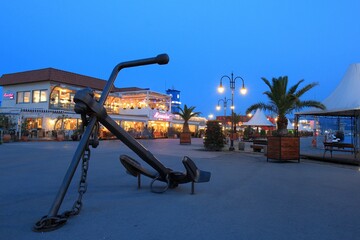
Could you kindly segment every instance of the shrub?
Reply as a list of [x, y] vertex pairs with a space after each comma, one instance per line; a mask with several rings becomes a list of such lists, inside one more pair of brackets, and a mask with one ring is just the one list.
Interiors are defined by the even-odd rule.
[[221, 126], [219, 121], [211, 120], [212, 121], [208, 120], [206, 125], [207, 125], [205, 133], [204, 145], [205, 149], [210, 150], [217, 151], [221, 150], [224, 146], [224, 135], [222, 131]]

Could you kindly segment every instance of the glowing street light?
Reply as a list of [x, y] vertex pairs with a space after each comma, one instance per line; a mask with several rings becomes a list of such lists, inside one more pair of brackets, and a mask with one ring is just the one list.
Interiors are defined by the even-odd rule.
[[227, 102], [230, 101], [231, 101], [231, 109], [233, 109], [233, 105], [234, 106], [232, 101], [231, 99], [227, 99], [226, 96], [224, 99], [220, 99], [219, 98], [218, 103], [216, 107], [216, 110], [220, 111], [221, 109], [220, 102], [223, 102], [224, 116], [224, 125], [226, 129], [226, 116]]
[[[235, 132], [236, 134], [236, 127], [234, 127], [234, 99], [235, 83], [237, 79], [241, 79], [242, 81], [242, 86], [240, 90], [240, 93], [244, 95], [245, 94], [247, 93], [247, 89], [245, 87], [244, 80], [242, 77], [238, 76], [234, 78], [233, 73], [231, 73], [231, 77], [224, 75], [220, 80], [220, 84], [218, 88], [218, 92], [222, 94], [225, 90], [223, 86], [222, 81], [225, 77], [226, 78], [230, 80], [230, 87], [232, 95], [231, 101], [232, 103], [231, 108], [232, 114], [231, 112], [232, 120], [232, 124], [231, 128], [234, 134]], [[231, 144], [229, 150], [232, 151], [234, 150], [233, 141], [233, 137], [231, 137]]]

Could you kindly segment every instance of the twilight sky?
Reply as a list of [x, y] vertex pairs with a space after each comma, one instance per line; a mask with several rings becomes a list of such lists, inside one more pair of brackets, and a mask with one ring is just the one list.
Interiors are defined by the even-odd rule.
[[120, 72], [115, 83], [117, 87], [141, 87], [164, 93], [169, 88], [180, 90], [182, 103], [194, 107], [206, 117], [210, 114], [223, 115], [223, 111], [218, 112], [215, 108], [219, 99], [226, 97], [231, 99], [229, 79], [224, 81], [225, 93], [221, 95], [216, 90], [223, 75], [241, 76], [245, 81], [248, 92], [245, 96], [238, 94], [242, 83], [236, 80], [235, 112], [243, 115], [247, 107], [254, 103], [267, 100], [262, 93], [267, 90], [260, 77], [272, 78], [287, 75], [291, 85], [304, 78], [306, 83], [319, 82], [318, 86], [303, 98], [323, 101], [333, 91], [347, 70], [349, 64], [360, 62], [360, 0], [305, 0], [301, 1], [279, 0], [253, 0], [249, 1], [237, 0], [184, 0], [180, 1], [170, 0], [108, 0], [104, 1], [84, 0], [52, 0], [14, 0], [0, 2], [0, 27], [1, 31], [0, 46], [0, 75], [4, 74], [51, 67], [107, 80], [114, 66], [120, 62], [142, 58], [152, 57], [161, 53], [167, 53], [171, 59], [168, 65], [155, 65], [126, 69]]

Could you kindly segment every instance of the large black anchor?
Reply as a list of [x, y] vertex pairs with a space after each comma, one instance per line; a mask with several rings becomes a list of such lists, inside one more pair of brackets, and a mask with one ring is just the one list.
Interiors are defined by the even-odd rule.
[[[87, 186], [86, 179], [90, 154], [90, 145], [94, 148], [99, 145], [97, 137], [99, 122], [104, 126], [133, 151], [144, 161], [152, 167], [155, 171], [150, 171], [146, 169], [137, 161], [126, 155], [120, 155], [120, 161], [124, 166], [129, 174], [138, 177], [138, 185], [140, 188], [140, 176], [144, 175], [153, 179], [151, 183], [151, 190], [158, 193], [166, 191], [169, 188], [174, 188], [183, 183], [192, 183], [192, 188], [191, 193], [194, 193], [194, 182], [208, 182], [212, 173], [199, 170], [195, 164], [189, 157], [185, 156], [182, 161], [185, 168], [185, 172], [178, 172], [166, 167], [149, 151], [115, 122], [107, 113], [103, 105], [111, 89], [119, 71], [124, 68], [153, 64], [163, 65], [168, 63], [169, 59], [168, 54], [161, 54], [156, 57], [119, 63], [113, 70], [99, 100], [95, 100], [93, 91], [89, 88], [78, 91], [74, 97], [75, 105], [75, 112], [81, 114], [82, 122], [85, 127], [83, 135], [81, 139], [52, 206], [48, 214], [35, 223], [33, 230], [39, 232], [52, 231], [64, 225], [69, 217], [79, 214], [82, 206], [82, 198]], [[82, 172], [78, 191], [79, 195], [72, 209], [61, 214], [57, 214], [80, 161], [82, 158]], [[158, 190], [153, 184], [158, 181], [166, 184]]]

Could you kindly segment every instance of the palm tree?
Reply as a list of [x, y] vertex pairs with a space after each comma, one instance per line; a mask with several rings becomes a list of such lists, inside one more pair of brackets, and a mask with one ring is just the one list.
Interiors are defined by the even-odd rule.
[[304, 101], [300, 100], [300, 97], [318, 84], [319, 83], [311, 83], [302, 88], [298, 90], [299, 85], [305, 80], [300, 80], [293, 86], [288, 89], [288, 76], [283, 76], [285, 77], [272, 78], [272, 83], [264, 77], [261, 78], [265, 84], [269, 87], [269, 90], [264, 92], [270, 101], [268, 104], [261, 102], [254, 104], [249, 107], [246, 112], [248, 113], [259, 108], [261, 109], [270, 111], [277, 114], [277, 126], [279, 135], [285, 135], [287, 132], [287, 128], [288, 120], [285, 116], [295, 110], [300, 110], [305, 107], [313, 107], [318, 108], [324, 110], [326, 107], [321, 103], [317, 101], [309, 100]]
[[188, 122], [191, 118], [199, 115], [201, 113], [199, 112], [194, 112], [195, 107], [193, 106], [192, 106], [188, 108], [186, 104], [185, 103], [183, 110], [180, 106], [179, 108], [180, 112], [176, 114], [178, 114], [184, 121], [183, 128], [183, 133], [189, 133], [190, 131]]
[[241, 120], [242, 118], [240, 114], [238, 114], [234, 113], [233, 115], [233, 119], [232, 119], [234, 122], [234, 129], [232, 130], [236, 129], [236, 128], [238, 124]]

